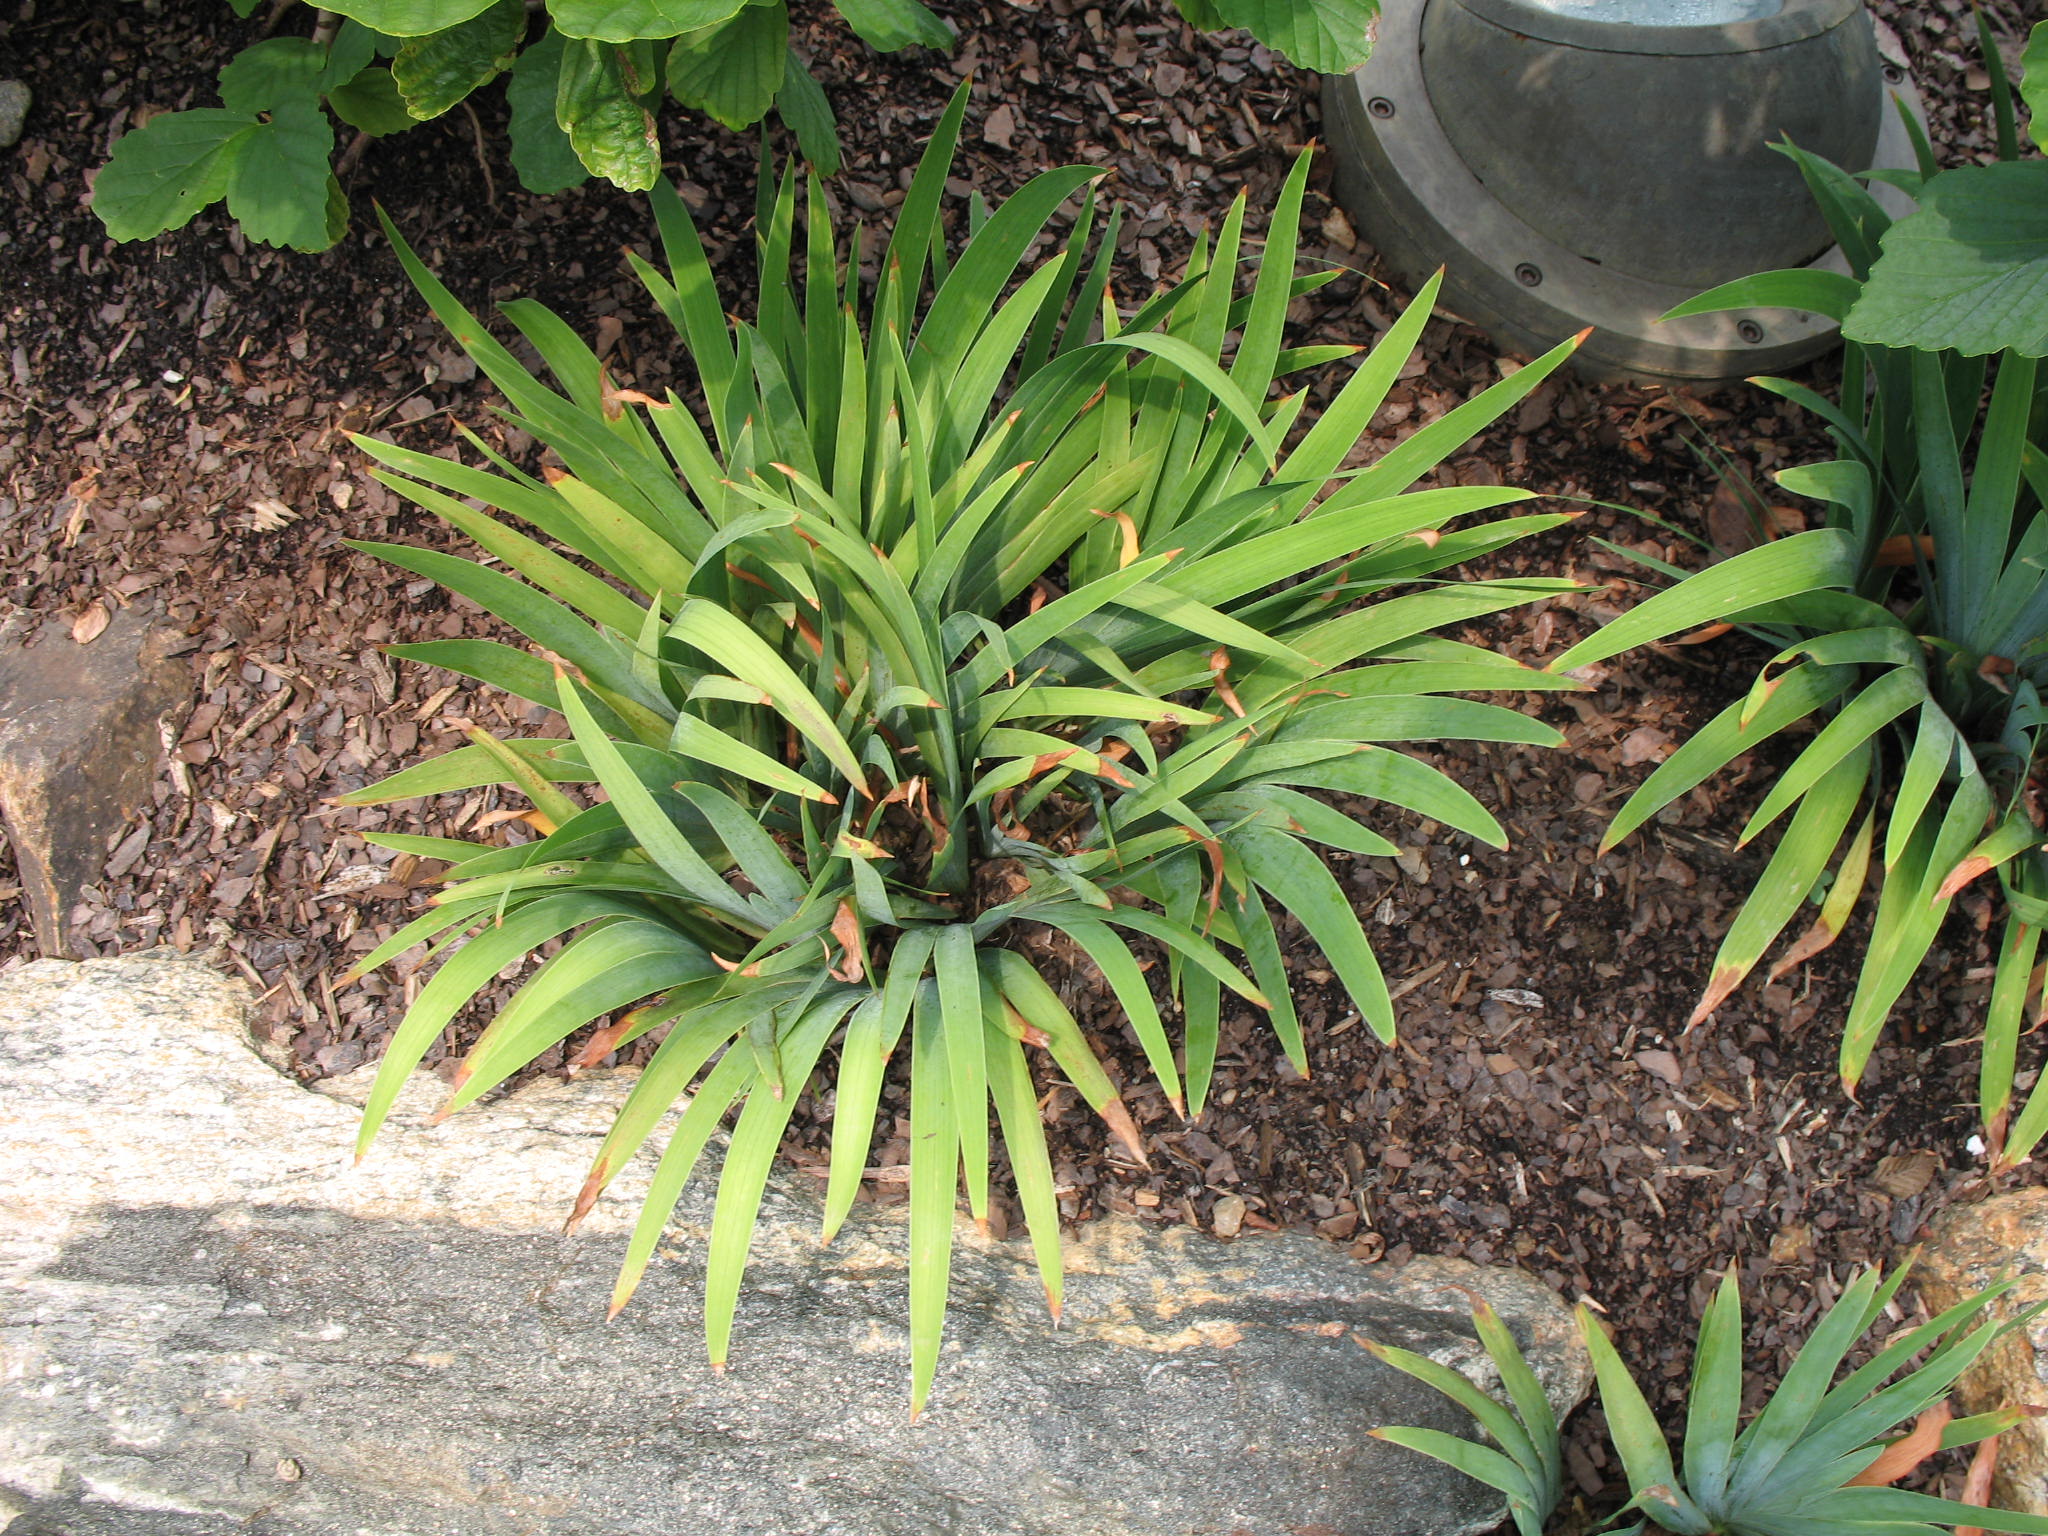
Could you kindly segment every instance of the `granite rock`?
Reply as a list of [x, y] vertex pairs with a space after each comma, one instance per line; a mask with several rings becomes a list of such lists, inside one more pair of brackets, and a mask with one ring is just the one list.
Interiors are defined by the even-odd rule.
[[[1976, 1204], [1950, 1207], [1933, 1225], [1916, 1271], [1920, 1296], [1929, 1313], [1937, 1313], [2002, 1278], [2013, 1278], [2015, 1287], [1994, 1305], [1993, 1316], [2006, 1316], [2048, 1298], [2048, 1189], [2017, 1190]], [[1987, 1351], [1958, 1382], [1956, 1393], [1961, 1413], [1976, 1414], [2011, 1404], [2048, 1404], [2048, 1313], [2024, 1329], [2009, 1334]], [[2000, 1436], [1991, 1504], [2036, 1515], [2048, 1515], [2048, 1418], [2033, 1418]]]
[[892, 1212], [864, 1206], [830, 1250], [817, 1248], [815, 1181], [778, 1172], [766, 1202], [726, 1374], [703, 1365], [700, 1295], [711, 1188], [687, 1192], [658, 1262], [630, 1308], [607, 1326], [604, 1304], [651, 1161], [644, 1153], [572, 1240], [559, 1221], [630, 1078], [619, 1072], [537, 1084], [430, 1127], [439, 1084], [419, 1074], [369, 1157], [350, 1167], [360, 1074], [315, 1093], [278, 1074], [247, 1044], [244, 988], [193, 960], [161, 952], [81, 965], [42, 960], [0, 977], [0, 1524], [9, 1536], [514, 1536], [639, 1536], [701, 1530], [767, 1536], [1280, 1536], [1476, 1536], [1501, 1520], [1500, 1501], [1434, 1462], [1365, 1437], [1382, 1422], [1470, 1429], [1443, 1400], [1367, 1355], [1366, 1336], [1420, 1351], [1490, 1380], [1467, 1319], [1470, 1294], [1488, 1296], [1523, 1341], [1561, 1412], [1583, 1397], [1589, 1375], [1564, 1305], [1522, 1274], [1426, 1258], [1392, 1272], [1300, 1235], [1216, 1239], [1124, 1220], [1090, 1224], [1071, 1240], [1064, 1326], [1052, 1328], [1026, 1248], [959, 1230], [954, 1301], [937, 1386], [923, 1419], [908, 1422], [903, 1228]]
[[120, 610], [90, 643], [78, 644], [64, 622], [47, 622], [30, 643], [0, 649], [0, 805], [42, 954], [69, 954], [68, 919], [82, 885], [98, 877], [107, 863], [107, 840], [146, 800], [163, 748], [161, 722], [190, 704], [190, 668], [171, 654], [182, 637], [158, 627], [148, 609], [136, 606]]
[[32, 101], [32, 94], [27, 84], [20, 80], [0, 80], [0, 149], [10, 148], [21, 140], [28, 111]]

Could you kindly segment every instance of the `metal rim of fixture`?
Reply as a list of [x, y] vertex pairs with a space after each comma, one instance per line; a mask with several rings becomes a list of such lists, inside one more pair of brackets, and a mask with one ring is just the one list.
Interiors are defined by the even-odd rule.
[[[1444, 266], [1443, 309], [1483, 328], [1510, 349], [1534, 354], [1590, 326], [1594, 330], [1577, 358], [1580, 371], [1597, 378], [1720, 379], [1789, 369], [1834, 345], [1836, 326], [1822, 315], [1761, 308], [1660, 323], [1658, 317], [1711, 285], [1773, 266], [1807, 265], [1846, 273], [1848, 264], [1827, 240], [1791, 162], [1770, 154], [1771, 195], [1812, 220], [1816, 235], [1788, 258], [1760, 239], [1758, 258], [1672, 280], [1674, 261], [1606, 248], [1605, 259], [1589, 253], [1616, 232], [1596, 204], [1573, 210], [1571, 156], [1542, 158], [1539, 133], [1525, 133], [1529, 111], [1568, 112], [1569, 104], [1525, 91], [1509, 97], [1468, 92], [1464, 109], [1476, 120], [1445, 126], [1428, 71], [1424, 31], [1455, 24], [1488, 41], [1497, 31], [1506, 57], [1568, 62], [1583, 78], [1650, 59], [1666, 81], [1674, 70], [1712, 69], [1752, 54], [1790, 60], [1793, 49], [1824, 45], [1835, 28], [1866, 52], [1878, 109], [1870, 165], [1914, 166], [1913, 144], [1891, 97], [1924, 122], [1919, 96], [1901, 68], [1878, 58], [1860, 0], [1788, 0], [1777, 14], [1715, 25], [1618, 26], [1523, 0], [1386, 0], [1373, 57], [1359, 71], [1324, 82], [1325, 119], [1335, 162], [1338, 197], [1366, 239], [1412, 283]], [[1683, 237], [1690, 190], [1685, 167], [1673, 165], [1655, 182], [1659, 160], [1632, 139], [1585, 179], [1625, 174], [1670, 215], [1665, 241]], [[1546, 173], [1563, 178], [1518, 209], [1493, 192], [1467, 156], [1493, 150], [1497, 162], [1525, 154], [1539, 183]], [[1609, 120], [1652, 122], [1664, 103], [1647, 98], [1605, 107]], [[1874, 182], [1870, 188], [1896, 216], [1911, 206], [1896, 189]], [[1499, 183], [1515, 180], [1496, 162], [1482, 167]], [[1835, 89], [1862, 90], [1851, 80], [1828, 82]], [[1574, 210], [1582, 216], [1572, 228], [1558, 221]]]

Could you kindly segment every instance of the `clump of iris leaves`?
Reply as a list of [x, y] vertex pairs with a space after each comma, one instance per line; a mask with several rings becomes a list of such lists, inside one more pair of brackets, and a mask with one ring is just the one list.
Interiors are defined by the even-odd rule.
[[414, 282], [560, 467], [529, 476], [472, 435], [469, 465], [362, 438], [384, 481], [474, 539], [487, 560], [393, 545], [359, 545], [473, 600], [532, 643], [455, 639], [393, 648], [560, 711], [567, 738], [473, 742], [345, 798], [364, 805], [499, 783], [525, 794], [541, 839], [510, 847], [392, 834], [377, 843], [453, 865], [430, 910], [362, 960], [368, 971], [431, 939], [435, 968], [390, 1044], [362, 1126], [367, 1145], [406, 1077], [458, 1009], [506, 967], [564, 935], [462, 1061], [450, 1110], [470, 1103], [597, 1019], [585, 1062], [662, 1030], [576, 1205], [582, 1213], [682, 1098], [616, 1288], [623, 1305], [714, 1131], [738, 1104], [719, 1179], [706, 1282], [709, 1354], [722, 1363], [765, 1178], [800, 1093], [821, 1074], [834, 1092], [826, 1238], [854, 1202], [891, 1059], [908, 1057], [913, 1397], [922, 1403], [939, 1354], [956, 1193], [987, 1215], [994, 1118], [1054, 1312], [1062, 1290], [1057, 1202], [1034, 1085], [1034, 1057], [1075, 1086], [1137, 1162], [1144, 1141], [1081, 1026], [1017, 940], [1052, 930], [1102, 972], [1168, 1100], [1199, 1113], [1211, 1079], [1224, 993], [1265, 1011], [1296, 1070], [1309, 1070], [1275, 917], [1310, 934], [1378, 1034], [1394, 1035], [1389, 989], [1348, 899], [1318, 850], [1390, 856], [1394, 845], [1306, 789], [1395, 805], [1499, 847], [1503, 829], [1469, 792], [1398, 745], [1454, 738], [1553, 745], [1558, 734], [1515, 710], [1455, 695], [1578, 686], [1437, 632], [1571, 587], [1562, 580], [1465, 581], [1445, 572], [1564, 519], [1556, 512], [1473, 520], [1531, 496], [1504, 486], [1413, 488], [1563, 361], [1569, 342], [1434, 421], [1367, 466], [1347, 467], [1432, 312], [1433, 284], [1354, 367], [1319, 417], [1274, 383], [1359, 351], [1282, 344], [1289, 302], [1334, 275], [1294, 276], [1306, 157], [1284, 183], [1261, 254], [1246, 251], [1243, 197], [1176, 283], [1124, 317], [1109, 293], [1119, 216], [1097, 211], [1090, 166], [1047, 171], [970, 221], [969, 239], [949, 258], [939, 208], [966, 100], [963, 88], [931, 141], [864, 295], [862, 232], [840, 247], [813, 181], [800, 225], [795, 174], [762, 184], [755, 319], [728, 320], [696, 230], [671, 190], [652, 194], [667, 265], [634, 264], [695, 365], [703, 409], [621, 388], [560, 318], [528, 301], [503, 307], [553, 380], [531, 374], [391, 234]]

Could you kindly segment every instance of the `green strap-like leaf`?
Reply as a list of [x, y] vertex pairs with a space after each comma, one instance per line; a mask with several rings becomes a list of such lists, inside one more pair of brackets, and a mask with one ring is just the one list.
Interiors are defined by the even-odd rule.
[[1240, 856], [1250, 877], [1282, 904], [1311, 935], [1337, 973], [1358, 1010], [1381, 1040], [1391, 1042], [1396, 1036], [1396, 1020], [1385, 978], [1348, 897], [1322, 860], [1291, 835], [1249, 825], [1227, 835], [1227, 841]]
[[[478, 746], [456, 749], [370, 785], [335, 796], [337, 804], [353, 806], [376, 805], [513, 781], [497, 758]], [[592, 775], [572, 743], [557, 739], [529, 739], [504, 744], [527, 759], [541, 775], [553, 782], [587, 782]], [[554, 755], [566, 747], [567, 757]]]
[[669, 635], [699, 649], [766, 696], [762, 701], [782, 715], [855, 786], [864, 784], [865, 775], [853, 749], [801, 678], [745, 624], [718, 606], [699, 598], [684, 604], [671, 627]]
[[1018, 1196], [1029, 1229], [1034, 1255], [1054, 1321], [1059, 1319], [1063, 1297], [1063, 1267], [1059, 1217], [1054, 1178], [1032, 1077], [1020, 1042], [998, 1027], [992, 1016], [985, 1021], [985, 1049], [990, 1092], [996, 1106]]
[[1511, 1505], [1534, 1507], [1536, 1495], [1529, 1478], [1510, 1458], [1497, 1451], [1452, 1434], [1422, 1427], [1392, 1426], [1370, 1430], [1370, 1437], [1425, 1454], [1506, 1495]]
[[912, 1025], [909, 1276], [912, 1379], [911, 1414], [921, 1413], [935, 1377], [949, 1288], [952, 1233], [959, 1174], [959, 1129], [954, 1106], [948, 1031], [933, 987], [921, 987], [914, 998]]
[[1592, 1312], [1582, 1305], [1576, 1310], [1580, 1332], [1592, 1360], [1603, 1410], [1607, 1418], [1609, 1437], [1620, 1456], [1629, 1487], [1638, 1494], [1651, 1487], [1678, 1488], [1678, 1481], [1664, 1434], [1641, 1391]]
[[1867, 741], [1858, 744], [1801, 797], [1798, 808], [1765, 869], [1731, 925], [1715, 957], [1710, 982], [1687, 1027], [1697, 1025], [1737, 987], [1805, 901], [1837, 847], [1867, 783], [1874, 754]]
[[453, 953], [423, 988], [391, 1038], [365, 1106], [356, 1146], [358, 1157], [365, 1153], [410, 1073], [458, 1009], [508, 965], [517, 962], [541, 944], [572, 929], [611, 915], [642, 915], [642, 910], [621, 899], [599, 893], [570, 891], [522, 905]]
[[779, 1049], [786, 1077], [784, 1091], [780, 1096], [752, 1093], [732, 1132], [721, 1174], [706, 1260], [704, 1313], [708, 1357], [715, 1369], [725, 1363], [738, 1294], [767, 1181], [776, 1152], [801, 1093], [832, 1030], [856, 996], [848, 990], [812, 1004], [798, 1023], [784, 1032]]
[[1690, 1493], [1711, 1509], [1725, 1490], [1740, 1414], [1742, 1390], [1742, 1324], [1735, 1264], [1729, 1264], [1702, 1320], [1695, 1348], [1684, 1438], [1684, 1465]]
[[1862, 286], [1846, 274], [1811, 268], [1769, 271], [1721, 284], [1671, 309], [1659, 319], [1666, 321], [1737, 309], [1778, 308], [1819, 314], [1840, 323], [1862, 291]]
[[719, 1121], [734, 1100], [754, 1087], [755, 1066], [752, 1054], [743, 1049], [728, 1049], [708, 1074], [678, 1121], [654, 1173], [615, 1285], [609, 1309], [613, 1316], [624, 1307], [636, 1290], [676, 1204]]
[[1742, 831], [1741, 841], [1748, 842], [1817, 784], [1838, 764], [1845, 761], [1890, 722], [1927, 699], [1927, 682], [1915, 666], [1893, 667], [1852, 698], [1781, 775]]
[[591, 716], [581, 688], [565, 677], [559, 685], [560, 705], [592, 770], [646, 853], [676, 884], [710, 909], [750, 922], [757, 918], [744, 897], [727, 885], [634, 773]]
[[1752, 549], [1696, 574], [1630, 610], [1553, 660], [1546, 669], [1559, 674], [1677, 632], [1818, 588], [1853, 588], [1858, 569], [1853, 541], [1843, 530], [1821, 529], [1795, 535]]
[[850, 1020], [841, 1047], [839, 1072], [836, 1080], [828, 1184], [819, 1240], [829, 1243], [845, 1219], [858, 1192], [874, 1130], [876, 1112], [886, 1067], [899, 1041], [930, 958], [934, 935], [931, 929], [911, 929], [898, 940], [878, 995], [860, 1005]]

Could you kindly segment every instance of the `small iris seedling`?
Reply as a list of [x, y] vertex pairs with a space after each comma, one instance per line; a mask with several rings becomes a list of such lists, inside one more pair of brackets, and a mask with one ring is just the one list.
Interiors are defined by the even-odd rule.
[[[1903, 1265], [1885, 1280], [1875, 1268], [1857, 1277], [1819, 1323], [1762, 1409], [1741, 1427], [1743, 1327], [1732, 1268], [1706, 1310], [1696, 1344], [1679, 1462], [1640, 1389], [1589, 1308], [1577, 1312], [1611, 1439], [1632, 1496], [1621, 1515], [1639, 1514], [1628, 1536], [1650, 1524], [1679, 1536], [1938, 1536], [1938, 1527], [1960, 1527], [2048, 1536], [2048, 1518], [1990, 1509], [1884, 1485], [1936, 1450], [1976, 1444], [2015, 1426], [2029, 1411], [2018, 1406], [1940, 1424], [1939, 1433], [1888, 1439], [1895, 1427], [1938, 1409], [1959, 1377], [1996, 1341], [2048, 1309], [2045, 1301], [2004, 1320], [1985, 1320], [1985, 1311], [2012, 1287], [2001, 1282], [1892, 1339], [1862, 1365], [1840, 1375], [1848, 1351], [1879, 1321], [1908, 1273]], [[1499, 1449], [1422, 1428], [1386, 1428], [1374, 1435], [1434, 1457], [1505, 1493], [1522, 1536], [1538, 1536], [1562, 1489], [1558, 1422], [1524, 1357], [1498, 1319], [1483, 1307], [1474, 1321], [1510, 1399], [1503, 1405], [1448, 1367], [1396, 1350], [1379, 1348], [1380, 1357], [1464, 1405]]]

